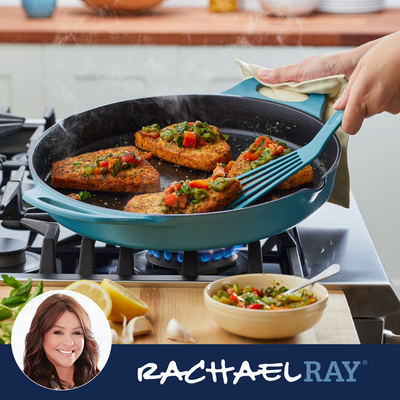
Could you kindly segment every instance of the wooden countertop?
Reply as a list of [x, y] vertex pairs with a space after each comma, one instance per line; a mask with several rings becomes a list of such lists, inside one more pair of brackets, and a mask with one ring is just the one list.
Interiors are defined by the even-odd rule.
[[275, 45], [332, 46], [357, 46], [369, 41], [400, 30], [400, 9], [388, 9], [377, 13], [355, 14], [339, 14], [317, 13], [305, 18], [274, 18], [250, 11], [240, 11], [232, 13], [213, 13], [201, 8], [180, 8], [156, 7], [142, 14], [113, 16], [101, 15], [90, 7], [57, 8], [52, 17], [45, 19], [28, 19], [22, 7], [0, 7], [0, 43], [43, 43], [88, 44], [202, 45]]
[[[298, 335], [286, 339], [264, 340], [246, 338], [232, 334], [219, 327], [209, 314], [204, 304], [203, 295], [204, 287], [194, 287], [176, 286], [166, 283], [143, 285], [126, 282], [121, 284], [141, 299], [149, 306], [149, 310], [145, 315], [153, 326], [153, 333], [147, 335], [135, 337], [134, 344], [173, 344], [182, 343], [166, 338], [166, 328], [169, 321], [174, 318], [189, 332], [194, 339], [196, 344], [360, 344], [344, 293], [339, 290], [329, 290], [330, 295], [328, 300], [328, 304], [320, 321], [312, 328]], [[55, 290], [60, 290], [68, 283], [61, 281], [57, 282], [44, 282], [44, 292]], [[11, 288], [0, 283], [0, 299], [9, 295]], [[122, 330], [122, 324], [111, 323], [111, 326], [120, 334]]]

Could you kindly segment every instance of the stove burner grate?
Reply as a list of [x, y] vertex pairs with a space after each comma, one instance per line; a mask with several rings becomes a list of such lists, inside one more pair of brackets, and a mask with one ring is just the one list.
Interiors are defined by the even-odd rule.
[[39, 269], [39, 259], [41, 258], [37, 254], [26, 251], [27, 246], [24, 242], [17, 239], [9, 238], [0, 238], [0, 271], [3, 273], [28, 273], [37, 272]]
[[[154, 252], [142, 251], [136, 255], [135, 262], [135, 272], [140, 275], [184, 275], [184, 262], [188, 262], [184, 258], [186, 252], [171, 254], [170, 260], [168, 260], [163, 257], [158, 257], [151, 253]], [[210, 259], [206, 261], [202, 261], [201, 254], [197, 256], [198, 273], [202, 275], [234, 275], [246, 273], [247, 269], [248, 260], [246, 255], [242, 253], [236, 253], [224, 258], [215, 259]]]
[[[238, 258], [237, 254], [242, 247], [242, 245], [238, 245], [225, 248], [198, 251], [198, 264], [199, 272], [203, 274], [217, 274], [221, 268], [226, 268], [231, 269], [236, 266]], [[150, 250], [146, 252], [146, 259], [151, 265], [151, 269], [158, 267], [164, 269], [171, 269], [175, 271], [182, 271], [182, 265], [184, 261], [185, 253], [182, 251], [178, 252]], [[243, 267], [239, 269], [245, 271]]]
[[27, 246], [24, 242], [17, 239], [9, 238], [0, 238], [0, 268], [7, 268], [21, 265], [21, 264], [25, 263], [26, 259], [25, 251]]

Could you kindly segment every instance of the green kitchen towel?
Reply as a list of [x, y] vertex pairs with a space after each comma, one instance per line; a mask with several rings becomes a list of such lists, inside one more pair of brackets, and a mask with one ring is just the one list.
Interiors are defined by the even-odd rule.
[[[300, 83], [296, 82], [287, 82], [276, 84], [268, 84], [258, 79], [256, 73], [260, 69], [264, 69], [264, 67], [248, 63], [235, 59], [235, 62], [240, 66], [244, 79], [254, 78], [265, 87], [259, 89], [259, 93], [269, 98], [284, 101], [292, 101], [297, 102], [307, 100], [307, 93], [317, 93], [326, 95], [326, 101], [322, 115], [322, 122], [326, 122], [335, 111], [333, 107], [334, 102], [341, 96], [346, 86], [348, 81], [345, 75], [338, 75], [321, 78]], [[342, 155], [337, 170], [334, 187], [331, 195], [328, 201], [335, 204], [349, 209], [350, 185], [350, 179], [347, 148], [348, 148], [349, 135], [339, 128], [336, 132], [342, 146]]]

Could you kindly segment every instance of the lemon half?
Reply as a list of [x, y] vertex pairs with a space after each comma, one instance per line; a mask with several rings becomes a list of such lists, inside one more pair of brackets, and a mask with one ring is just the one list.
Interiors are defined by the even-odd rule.
[[111, 297], [112, 303], [112, 309], [108, 319], [114, 322], [123, 322], [123, 314], [129, 322], [131, 319], [144, 314], [149, 310], [148, 306], [140, 299], [127, 289], [121, 285], [109, 279], [104, 278], [101, 283], [102, 287], [107, 290]]
[[69, 290], [73, 291], [78, 292], [88, 297], [92, 300], [99, 306], [108, 319], [112, 309], [112, 302], [111, 297], [107, 290], [102, 287], [99, 283], [93, 281], [87, 280], [79, 280], [65, 287], [65, 290]]

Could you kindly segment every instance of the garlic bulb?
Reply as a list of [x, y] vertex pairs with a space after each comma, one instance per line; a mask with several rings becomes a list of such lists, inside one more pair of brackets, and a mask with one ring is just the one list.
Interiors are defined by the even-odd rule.
[[178, 321], [174, 318], [172, 318], [169, 322], [166, 329], [166, 333], [167, 339], [170, 339], [182, 342], [188, 342], [195, 343], [195, 341], [191, 336], [187, 330], [180, 325]]

